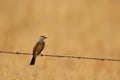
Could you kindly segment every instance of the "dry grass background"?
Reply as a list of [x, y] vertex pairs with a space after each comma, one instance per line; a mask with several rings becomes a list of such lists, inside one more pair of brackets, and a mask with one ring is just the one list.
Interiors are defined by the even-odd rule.
[[[46, 41], [46, 46], [43, 53], [50, 54], [72, 55], [77, 56], [99, 57], [100, 58], [120, 58], [120, 0], [33, 0], [35, 1], [29, 0], [0, 0], [0, 50], [12, 51], [27, 52], [32, 52], [32, 49], [35, 43], [39, 38], [40, 35], [44, 35], [48, 37]], [[0, 80], [120, 80], [120, 62], [115, 62], [95, 61], [89, 60], [67, 59], [52, 58], [44, 57], [37, 57], [37, 61], [35, 66], [30, 66], [29, 63], [32, 56], [3, 54], [0, 54]]]

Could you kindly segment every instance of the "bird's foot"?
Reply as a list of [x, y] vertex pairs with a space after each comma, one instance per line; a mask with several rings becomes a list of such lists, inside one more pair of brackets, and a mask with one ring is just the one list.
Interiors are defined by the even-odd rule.
[[43, 57], [43, 54], [40, 54], [41, 57]]

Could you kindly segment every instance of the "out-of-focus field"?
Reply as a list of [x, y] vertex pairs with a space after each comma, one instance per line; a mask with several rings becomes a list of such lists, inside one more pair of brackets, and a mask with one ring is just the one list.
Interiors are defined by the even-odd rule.
[[[120, 0], [0, 0], [0, 50], [11, 51], [28, 52], [32, 52], [34, 44], [38, 41], [40, 35], [44, 35], [49, 38], [45, 40], [46, 44], [44, 51], [41, 53], [48, 54], [53, 54], [81, 56], [91, 57], [106, 58], [113, 58], [120, 59]], [[32, 55], [26, 55], [4, 54], [0, 54], [0, 80], [120, 80], [120, 62], [97, 61], [91, 60], [68, 59], [62, 58], [41, 57], [37, 57], [36, 66], [30, 66], [29, 63], [31, 59]]]

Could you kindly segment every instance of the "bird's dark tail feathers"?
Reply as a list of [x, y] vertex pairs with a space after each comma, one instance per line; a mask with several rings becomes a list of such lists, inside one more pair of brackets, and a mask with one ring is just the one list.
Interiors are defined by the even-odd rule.
[[31, 61], [30, 64], [30, 65], [34, 65], [35, 63], [36, 58], [33, 56]]

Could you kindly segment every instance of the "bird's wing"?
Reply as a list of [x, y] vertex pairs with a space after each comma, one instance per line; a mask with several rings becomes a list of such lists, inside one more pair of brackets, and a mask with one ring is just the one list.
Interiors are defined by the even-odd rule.
[[40, 44], [38, 41], [33, 49], [33, 54], [37, 54], [41, 53], [41, 52], [44, 48], [45, 43], [43, 42]]
[[39, 44], [39, 42], [37, 42], [34, 47], [33, 50], [33, 56], [35, 54], [37, 47]]

